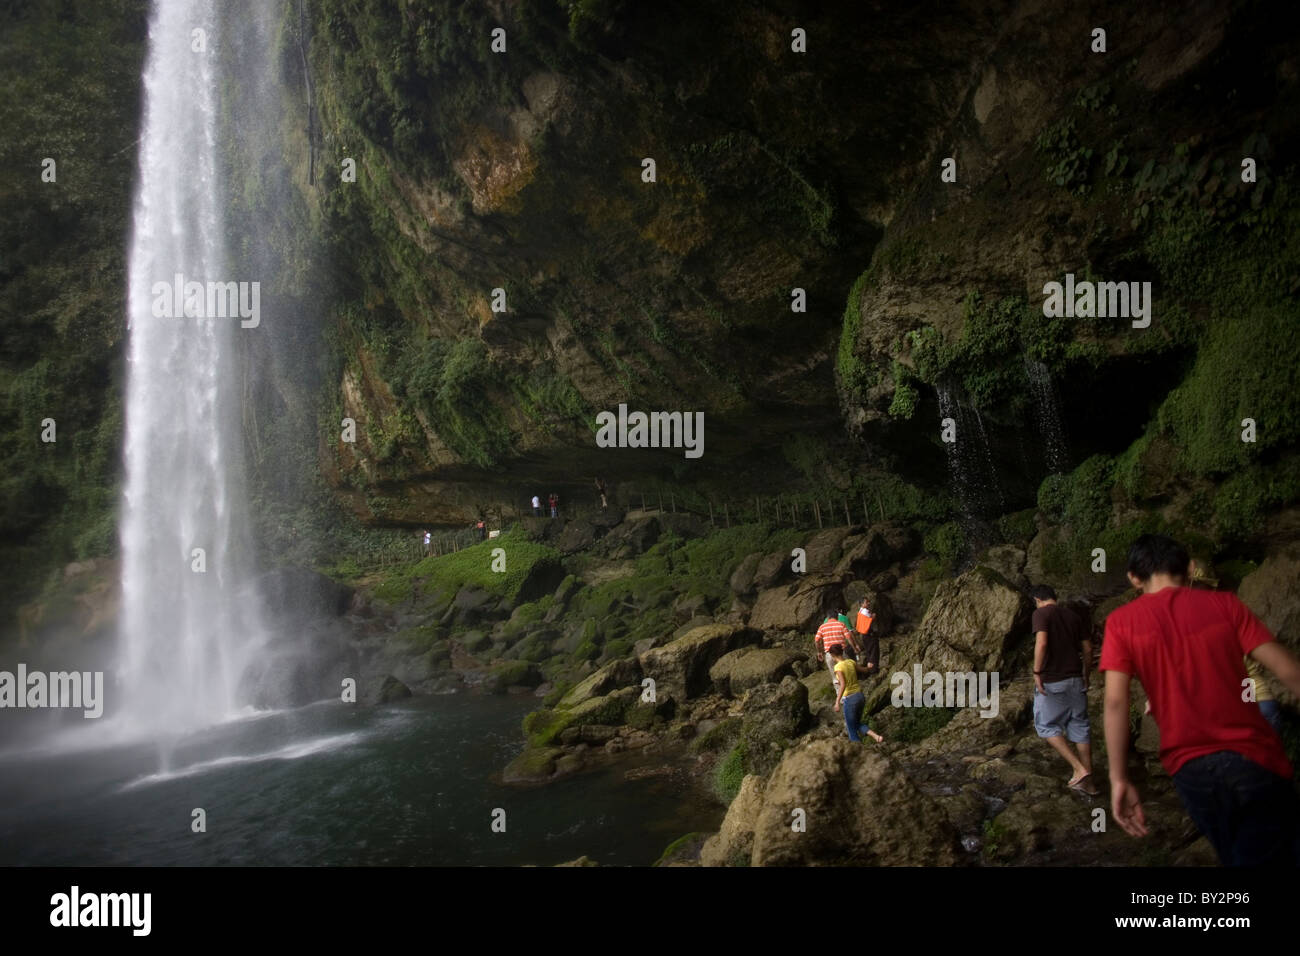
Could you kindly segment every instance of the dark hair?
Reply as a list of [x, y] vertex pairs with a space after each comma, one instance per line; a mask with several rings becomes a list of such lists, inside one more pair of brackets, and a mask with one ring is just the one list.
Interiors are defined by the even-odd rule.
[[1149, 580], [1153, 575], [1161, 573], [1182, 578], [1187, 576], [1189, 564], [1189, 554], [1183, 546], [1167, 536], [1154, 534], [1146, 534], [1138, 538], [1130, 548], [1127, 564], [1127, 570], [1141, 581]]
[[829, 646], [827, 650], [833, 656], [843, 656], [843, 645], [838, 643]]
[[1040, 584], [1035, 586], [1030, 589], [1030, 594], [1032, 598], [1045, 601], [1050, 600], [1057, 600], [1057, 594], [1054, 589], [1049, 586]]

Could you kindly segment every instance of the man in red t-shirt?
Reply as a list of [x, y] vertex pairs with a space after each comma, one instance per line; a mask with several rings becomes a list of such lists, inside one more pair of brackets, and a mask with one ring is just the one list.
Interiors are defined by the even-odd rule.
[[1127, 776], [1130, 680], [1135, 676], [1142, 682], [1160, 733], [1160, 757], [1193, 821], [1213, 845], [1224, 865], [1300, 865], [1300, 803], [1291, 781], [1293, 770], [1276, 735], [1253, 702], [1242, 699], [1246, 678], [1242, 655], [1248, 654], [1275, 674], [1292, 692], [1300, 696], [1300, 663], [1233, 594], [1195, 590], [1185, 587], [1189, 557], [1183, 546], [1162, 535], [1143, 535], [1133, 544], [1128, 557], [1128, 580], [1144, 594], [1110, 614], [1106, 624], [1099, 669], [1106, 671], [1105, 720], [1114, 819], [1132, 836], [1148, 833], [1138, 792]]

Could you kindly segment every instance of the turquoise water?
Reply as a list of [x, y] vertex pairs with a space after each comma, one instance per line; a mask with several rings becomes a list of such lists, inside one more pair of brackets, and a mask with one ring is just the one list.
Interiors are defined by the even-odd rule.
[[[667, 758], [645, 757], [531, 789], [501, 786], [498, 771], [523, 748], [518, 724], [535, 700], [457, 695], [416, 698], [389, 707], [363, 708], [332, 702], [225, 723], [181, 741], [165, 752], [153, 744], [90, 750], [33, 751], [0, 757], [0, 865], [552, 865], [584, 854], [604, 864], [649, 865], [669, 842], [688, 831], [717, 829], [724, 809], [678, 771], [628, 781], [625, 773], [639, 763], [662, 768]], [[206, 815], [206, 832], [191, 831], [197, 808]], [[505, 832], [492, 832], [496, 809], [505, 810]]]

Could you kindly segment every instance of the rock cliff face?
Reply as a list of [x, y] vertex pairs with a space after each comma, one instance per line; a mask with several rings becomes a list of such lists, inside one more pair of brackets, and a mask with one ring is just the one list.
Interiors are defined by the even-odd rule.
[[[436, 4], [428, 17], [398, 8], [357, 16], [328, 1], [317, 8], [310, 56], [322, 127], [320, 198], [335, 234], [346, 238], [337, 407], [364, 425], [356, 444], [328, 441], [327, 471], [363, 515], [394, 520], [464, 517], [466, 485], [482, 497], [515, 497], [515, 477], [556, 482], [597, 470], [618, 480], [670, 469], [697, 481], [725, 471], [769, 484], [792, 432], [834, 434], [841, 424], [837, 379], [851, 425], [886, 424], [888, 400], [905, 382], [891, 370], [901, 335], [923, 325], [960, 339], [968, 293], [1027, 295], [1049, 277], [1096, 260], [1099, 242], [1121, 252], [1125, 236], [1093, 237], [1066, 192], [1045, 183], [1034, 139], [1068, 114], [1081, 89], [1125, 85], [1125, 112], [1114, 133], [1142, 127], [1147, 139], [1127, 150], [1169, 148], [1180, 131], [1151, 128], [1149, 106], [1194, 108], [1185, 94], [1230, 33], [1231, 13], [1184, 3], [1185, 47], [1158, 21], [1122, 6], [1063, 15], [1050, 4], [969, 2], [926, 13], [852, 4], [737, 10], [726, 4], [573, 6], [534, 2], [466, 9]], [[705, 410], [709, 424], [706, 457], [685, 469], [677, 454], [601, 453], [589, 430], [593, 414], [622, 402], [636, 408]], [[934, 448], [884, 426], [868, 433], [884, 451], [923, 450], [912, 469], [931, 481], [944, 473]], [[882, 238], [893, 255], [879, 261], [870, 288], [848, 293]], [[1090, 30], [1104, 19], [1108, 52], [1089, 53]], [[957, 157], [957, 183], [940, 183], [939, 161]], [[357, 182], [340, 182], [341, 162], [356, 159]], [[491, 52], [491, 30], [506, 30], [506, 52]], [[807, 294], [807, 312], [790, 311], [795, 287]], [[807, 53], [791, 50], [794, 29], [806, 30]], [[646, 158], [655, 160], [655, 182], [642, 181]], [[829, 357], [842, 338], [838, 370]]]
[[[1261, 29], [1257, 7], [1186, 1], [1160, 19], [1117, 3], [1067, 10], [1037, 2], [965, 2], [923, 12], [890, 6], [769, 4], [764, 10], [721, 5], [528, 3], [356, 13], [330, 1], [317, 6], [310, 71], [320, 106], [322, 182], [312, 193], [339, 244], [337, 379], [325, 383], [336, 411], [362, 424], [355, 444], [322, 435], [323, 472], [360, 517], [378, 522], [459, 521], [486, 503], [517, 505], [536, 481], [588, 496], [589, 473], [644, 482], [657, 475], [693, 489], [852, 484], [868, 462], [928, 487], [947, 485], [967, 513], [997, 513], [1032, 504], [1043, 477], [1154, 436], [1144, 423], [1184, 374], [1217, 317], [1212, 292], [1188, 273], [1196, 262], [1228, 267], [1203, 227], [1251, 231], [1250, 212], [1273, 207], [1290, 232], [1289, 197], [1277, 193], [1279, 144], [1294, 138], [1297, 60], [1282, 38]], [[625, 401], [632, 408], [705, 411], [706, 456], [595, 448], [592, 417]], [[1123, 320], [1043, 318], [1043, 284], [1066, 275], [1155, 284], [1152, 326], [1139, 331]], [[1250, 192], [1236, 173], [1245, 146], [1270, 168]], [[950, 463], [935, 436], [945, 416], [969, 439]], [[1162, 430], [1194, 440], [1211, 408]], [[1212, 480], [1207, 463], [1182, 461], [1174, 472]], [[340, 182], [341, 162], [356, 160], [357, 182]], [[1175, 239], [1197, 247], [1194, 263], [1170, 246]], [[793, 289], [805, 290], [806, 312], [791, 312]], [[505, 30], [505, 52], [492, 52], [493, 29]], [[644, 181], [643, 160], [654, 159], [655, 181]]]

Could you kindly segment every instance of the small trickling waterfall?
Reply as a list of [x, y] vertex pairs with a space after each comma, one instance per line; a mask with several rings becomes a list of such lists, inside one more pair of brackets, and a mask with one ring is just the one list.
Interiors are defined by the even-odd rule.
[[967, 518], [986, 515], [995, 509], [1004, 510], [1005, 505], [982, 419], [977, 409], [968, 410], [959, 399], [956, 388], [947, 382], [937, 385], [938, 401], [942, 428], [945, 421], [951, 418], [956, 430], [956, 442], [944, 442], [951, 481], [963, 513]]
[[1043, 445], [1044, 458], [1050, 473], [1063, 473], [1069, 470], [1068, 445], [1056, 390], [1047, 366], [1026, 354], [1023, 359], [1029, 383], [1034, 417]]
[[158, 0], [151, 15], [144, 81], [144, 114], [129, 260], [128, 310], [130, 327], [125, 449], [126, 483], [122, 520], [123, 594], [119, 639], [118, 726], [131, 735], [166, 737], [231, 716], [248, 700], [242, 679], [264, 633], [248, 545], [239, 424], [241, 380], [235, 352], [236, 335], [257, 335], [241, 318], [239, 306], [257, 302], [227, 271], [219, 164], [217, 0]]

